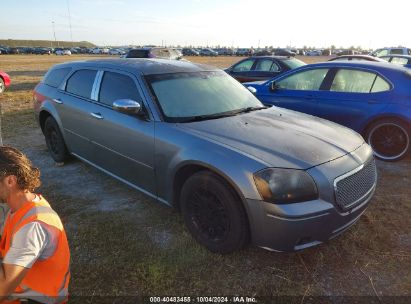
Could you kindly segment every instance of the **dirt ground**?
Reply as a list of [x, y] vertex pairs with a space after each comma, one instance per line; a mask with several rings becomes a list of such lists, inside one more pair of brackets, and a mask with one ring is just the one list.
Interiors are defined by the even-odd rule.
[[[1, 122], [4, 143], [19, 148], [25, 152], [41, 170], [43, 183], [39, 191], [46, 197], [61, 216], [68, 234], [72, 257], [70, 293], [74, 297], [86, 296], [98, 303], [101, 296], [213, 296], [232, 295], [255, 296], [290, 296], [295, 303], [314, 302], [380, 302], [393, 301], [405, 304], [411, 300], [411, 157], [396, 163], [377, 162], [379, 178], [377, 190], [367, 211], [356, 224], [341, 236], [317, 247], [294, 253], [273, 253], [252, 246], [234, 254], [223, 256], [209, 253], [195, 242], [188, 233], [179, 214], [172, 209], [152, 201], [134, 190], [76, 159], [60, 167], [55, 165], [48, 153], [42, 134], [35, 121], [31, 107], [32, 90], [50, 66], [56, 63], [85, 57], [23, 56], [0, 56], [0, 68], [10, 74], [13, 82], [12, 87], [0, 97], [3, 113]], [[240, 59], [236, 57], [211, 58], [197, 57], [189, 60], [226, 67]], [[314, 298], [322, 295], [329, 298]]]

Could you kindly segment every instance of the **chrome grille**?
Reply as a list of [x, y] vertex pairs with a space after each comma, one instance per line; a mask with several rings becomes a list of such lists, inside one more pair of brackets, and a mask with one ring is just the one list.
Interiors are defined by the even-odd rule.
[[344, 175], [336, 179], [334, 183], [335, 189], [336, 202], [341, 209], [345, 210], [353, 207], [362, 202], [372, 191], [377, 181], [377, 172], [376, 167], [374, 159], [363, 166]]

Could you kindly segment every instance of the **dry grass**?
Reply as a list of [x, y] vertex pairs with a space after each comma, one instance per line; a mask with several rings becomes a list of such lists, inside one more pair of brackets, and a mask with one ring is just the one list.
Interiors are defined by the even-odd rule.
[[[410, 297], [411, 241], [411, 158], [397, 163], [378, 163], [379, 181], [378, 188], [369, 208], [357, 224], [344, 234], [328, 243], [298, 253], [278, 254], [251, 247], [231, 255], [225, 256], [211, 254], [195, 243], [188, 234], [179, 215], [171, 209], [153, 203], [145, 197], [109, 177], [78, 161], [73, 161], [62, 167], [55, 167], [47, 152], [42, 135], [35, 122], [31, 108], [31, 91], [47, 69], [55, 63], [70, 60], [80, 60], [91, 57], [21, 56], [0, 56], [0, 68], [11, 74], [13, 83], [12, 88], [0, 97], [4, 112], [2, 124], [5, 141], [25, 151], [42, 172], [43, 185], [40, 190], [49, 200], [63, 219], [68, 234], [72, 256], [72, 278], [70, 291], [73, 296], [168, 295], [290, 295], [299, 297], [293, 299], [300, 303], [314, 296], [369, 296], [380, 297], [400, 295]], [[195, 57], [189, 60], [225, 67], [240, 59], [236, 57], [209, 58]]]

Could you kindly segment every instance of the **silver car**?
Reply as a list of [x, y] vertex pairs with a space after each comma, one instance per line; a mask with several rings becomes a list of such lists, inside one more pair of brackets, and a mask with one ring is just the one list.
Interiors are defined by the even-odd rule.
[[51, 68], [34, 92], [36, 115], [51, 155], [56, 162], [63, 162], [72, 155], [137, 189], [158, 201], [177, 208], [181, 212], [188, 229], [197, 241], [213, 252], [226, 253], [240, 249], [251, 240], [257, 246], [276, 251], [294, 251], [315, 245], [333, 238], [354, 224], [365, 210], [376, 187], [377, 175], [371, 149], [359, 134], [349, 129], [323, 119], [276, 107], [265, 107], [246, 88], [222, 71], [213, 67], [184, 62], [156, 59], [111, 59], [60, 64]]

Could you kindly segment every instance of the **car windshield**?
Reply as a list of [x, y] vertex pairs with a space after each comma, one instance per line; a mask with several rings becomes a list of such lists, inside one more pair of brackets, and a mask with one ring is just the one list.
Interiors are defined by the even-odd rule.
[[307, 64], [302, 61], [297, 59], [287, 59], [283, 61], [290, 69], [294, 69], [299, 67], [302, 66], [306, 65]]
[[208, 72], [178, 73], [151, 75], [145, 77], [152, 93], [157, 101], [165, 120], [169, 122], [186, 122], [196, 120], [212, 119], [227, 116], [238, 114], [243, 110], [257, 109], [264, 108], [260, 101], [250, 92], [243, 86], [233, 78], [222, 71], [206, 71]]

